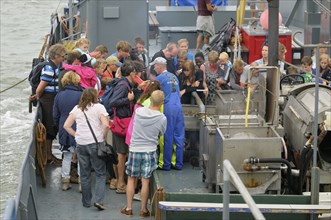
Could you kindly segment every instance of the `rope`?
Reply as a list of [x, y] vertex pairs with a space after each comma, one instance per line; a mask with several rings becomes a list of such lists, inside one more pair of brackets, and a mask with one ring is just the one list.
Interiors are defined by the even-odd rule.
[[0, 93], [2, 93], [8, 90], [13, 88], [23, 82], [27, 79], [27, 77], [25, 78], [11, 86], [5, 89], [0, 91]]
[[[154, 201], [155, 197], [157, 196], [157, 204], [158, 202], [158, 201], [162, 201], [164, 200], [163, 193], [164, 195], [164, 191], [163, 187], [159, 187], [161, 188], [157, 188], [157, 189], [153, 195], [151, 200], [150, 207], [150, 219], [152, 219], [152, 208]], [[156, 213], [156, 209], [158, 208], [156, 205], [155, 210], [155, 219], [157, 219]], [[159, 197], [162, 195], [162, 198]], [[160, 195], [158, 196], [156, 195]]]
[[47, 180], [46, 179], [45, 168], [47, 163], [47, 159], [46, 140], [46, 129], [44, 125], [40, 122], [38, 122], [36, 126], [36, 135], [37, 153], [37, 159], [40, 170], [40, 172], [42, 180], [42, 184], [45, 188]]
[[[69, 28], [66, 21], [66, 17], [65, 16], [61, 16], [61, 26], [62, 26], [65, 33], [69, 36], [70, 33]], [[80, 18], [78, 16], [74, 16], [74, 17], [76, 20], [75, 25], [73, 27], [73, 33], [77, 33], [80, 26]]]
[[57, 7], [55, 11], [56, 11], [57, 14], [57, 12], [61, 2], [63, 1], [61, 0], [59, 0], [58, 6]]

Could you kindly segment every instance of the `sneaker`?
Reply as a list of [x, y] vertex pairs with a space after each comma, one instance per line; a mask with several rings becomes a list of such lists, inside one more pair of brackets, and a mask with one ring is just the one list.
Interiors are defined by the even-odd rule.
[[100, 203], [94, 203], [94, 205], [99, 211], [104, 210], [107, 208], [102, 204]]
[[135, 193], [133, 199], [137, 201], [141, 201], [141, 196], [140, 192], [136, 194]]
[[140, 218], [143, 218], [150, 217], [150, 213], [148, 209], [146, 212], [142, 211], [140, 211]]
[[127, 210], [125, 206], [124, 209], [123, 207], [120, 211], [121, 214], [129, 217], [132, 217], [133, 215], [132, 208], [131, 210]]

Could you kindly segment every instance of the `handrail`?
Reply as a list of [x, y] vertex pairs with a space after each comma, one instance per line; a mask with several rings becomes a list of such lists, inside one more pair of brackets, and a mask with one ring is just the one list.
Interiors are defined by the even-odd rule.
[[255, 219], [260, 220], [265, 220], [265, 218], [261, 212], [258, 208], [255, 202], [242, 182], [240, 178], [231, 164], [229, 160], [224, 160], [223, 163], [223, 179], [224, 183], [223, 188], [223, 220], [229, 220], [229, 212], [230, 194], [229, 190], [230, 186], [230, 180], [232, 179], [233, 184], [238, 190], [242, 196], [244, 200], [249, 207]]
[[331, 16], [331, 12], [330, 9], [329, 9], [323, 4], [319, 1], [317, 0], [313, 0], [313, 2], [317, 5], [323, 10], [330, 16]]

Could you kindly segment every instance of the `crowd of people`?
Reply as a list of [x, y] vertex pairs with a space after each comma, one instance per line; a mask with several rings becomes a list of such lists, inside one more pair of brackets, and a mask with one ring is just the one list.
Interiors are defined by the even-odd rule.
[[[140, 191], [141, 203], [140, 217], [146, 217], [150, 215], [147, 205], [149, 180], [153, 172], [158, 169], [167, 171], [171, 169], [179, 170], [183, 169], [183, 158], [185, 138], [184, 118], [182, 104], [196, 104], [195, 97], [199, 96], [205, 105], [214, 105], [217, 90], [234, 90], [243, 91], [249, 86], [256, 88], [260, 82], [256, 78], [266, 77], [263, 73], [249, 74], [250, 67], [268, 65], [268, 44], [261, 46], [261, 59], [248, 64], [239, 58], [231, 62], [226, 52], [209, 51], [206, 61], [204, 54], [198, 51], [195, 55], [188, 51], [189, 42], [185, 39], [168, 43], [166, 47], [155, 53], [150, 61], [145, 51], [145, 42], [139, 37], [134, 40], [134, 47], [127, 41], [117, 41], [115, 52], [108, 56], [108, 49], [102, 45], [97, 46], [93, 52], [89, 52], [90, 44], [89, 39], [83, 38], [77, 40], [75, 49], [68, 51], [63, 45], [57, 44], [50, 47], [48, 54], [49, 64], [44, 67], [41, 74], [41, 80], [35, 95], [30, 99], [38, 99], [42, 108], [43, 122], [47, 131], [47, 139], [46, 143], [49, 162], [62, 165], [62, 190], [70, 190], [71, 162], [78, 160], [78, 172], [82, 195], [82, 203], [84, 207], [90, 207], [93, 199], [95, 208], [104, 210], [105, 183], [109, 181], [109, 187], [120, 194], [126, 194], [127, 204], [120, 212], [124, 215], [133, 216], [132, 202], [135, 192]], [[286, 50], [285, 46], [279, 42], [279, 67], [282, 74], [294, 73], [302, 75], [305, 83], [315, 80], [316, 70], [313, 66], [314, 61], [318, 65], [315, 57], [303, 56], [301, 68], [293, 70], [284, 62]], [[113, 146], [118, 154], [118, 164], [108, 166], [107, 162], [97, 156], [98, 147], [106, 142]], [[320, 56], [320, 83], [330, 85], [331, 76], [329, 55], [321, 47]], [[128, 130], [125, 135], [112, 132], [109, 128], [116, 126], [115, 120], [131, 119], [130, 125], [126, 125]], [[62, 161], [52, 155], [52, 142], [57, 136], [63, 156]], [[91, 169], [95, 170], [96, 180], [94, 197], [91, 188]], [[199, 43], [204, 38], [210, 36], [199, 31]], [[112, 91], [107, 100], [103, 100], [107, 90]]]

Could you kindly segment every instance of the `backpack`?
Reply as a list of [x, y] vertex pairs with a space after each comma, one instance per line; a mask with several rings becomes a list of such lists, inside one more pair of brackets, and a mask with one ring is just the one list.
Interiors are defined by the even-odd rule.
[[[53, 68], [54, 69], [53, 65], [48, 61], [41, 61], [38, 63], [37, 64], [34, 60], [33, 62], [33, 67], [28, 77], [29, 83], [31, 85], [31, 89], [32, 95], [36, 94], [36, 90], [40, 82], [40, 79], [43, 68], [47, 65], [51, 65]], [[37, 102], [35, 101], [33, 101], [33, 106], [37, 106]], [[55, 81], [56, 76], [55, 71], [54, 72], [53, 78]]]
[[32, 88], [32, 93], [35, 94], [35, 90], [36, 90], [40, 82], [40, 79], [43, 68], [47, 65], [49, 65], [51, 64], [47, 61], [43, 61], [34, 66], [31, 71], [28, 78], [30, 84]]
[[126, 81], [122, 80], [116, 81], [112, 80], [106, 87], [104, 94], [101, 96], [100, 103], [104, 105], [106, 109], [110, 116], [112, 114], [113, 110], [114, 109], [110, 108], [110, 103], [111, 97], [114, 91], [113, 87], [114, 88], [117, 85], [123, 85], [123, 84], [128, 86]]

